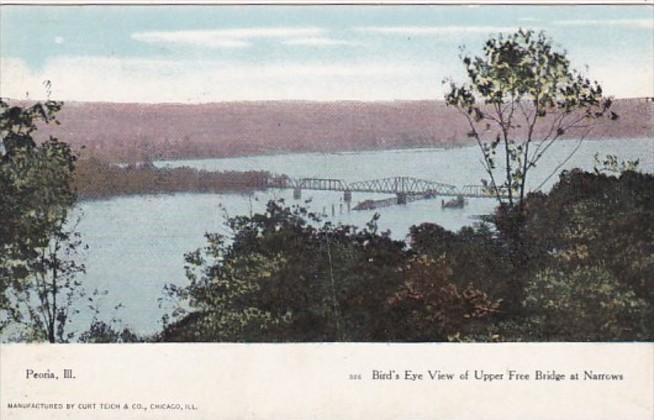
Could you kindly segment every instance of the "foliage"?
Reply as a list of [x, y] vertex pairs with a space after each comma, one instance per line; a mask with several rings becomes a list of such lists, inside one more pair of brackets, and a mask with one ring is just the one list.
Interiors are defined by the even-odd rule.
[[[270, 201], [265, 213], [231, 218], [227, 222], [234, 235], [230, 240], [220, 235], [206, 235], [210, 246], [187, 255], [187, 270], [190, 286], [183, 289], [171, 289], [180, 298], [186, 300], [197, 313], [180, 321], [185, 325], [193, 318], [193, 333], [184, 333], [184, 339], [228, 341], [348, 341], [371, 340], [382, 331], [384, 303], [401, 279], [395, 269], [404, 256], [403, 244], [377, 232], [374, 222], [361, 231], [351, 226], [335, 226], [328, 223], [320, 224], [319, 218], [302, 207], [285, 207], [283, 203]], [[180, 331], [179, 322], [168, 328], [168, 332]], [[163, 339], [173, 339], [169, 333]]]
[[119, 329], [114, 328], [114, 326], [103, 321], [94, 320], [91, 324], [88, 330], [82, 333], [79, 338], [79, 342], [84, 343], [135, 343], [144, 341], [144, 339], [140, 337], [127, 328]]
[[485, 317], [497, 309], [497, 303], [472, 286], [459, 287], [449, 280], [447, 262], [442, 260], [437, 263], [431, 257], [406, 249], [404, 242], [390, 239], [387, 232], [378, 232], [375, 216], [364, 230], [350, 226], [325, 223], [301, 206], [287, 207], [281, 202], [270, 202], [265, 213], [228, 219], [228, 225], [235, 235], [229, 239], [219, 235], [207, 235], [209, 246], [187, 255], [187, 275], [191, 284], [184, 288], [169, 288], [172, 293], [191, 307], [192, 313], [185, 313], [166, 328], [162, 338], [167, 341], [347, 341], [448, 340], [448, 334], [458, 334], [469, 323]]
[[654, 332], [651, 327], [654, 314], [654, 176], [625, 170], [618, 177], [575, 170], [561, 173], [559, 181], [549, 194], [530, 195], [526, 201], [526, 240], [529, 244], [531, 273], [527, 280], [522, 305], [524, 313], [500, 324], [499, 332], [505, 339], [578, 341], [637, 340], [653, 340]]
[[[521, 295], [519, 308], [500, 304], [498, 316], [487, 316], [480, 322], [468, 323], [455, 334], [448, 334], [448, 339], [486, 341], [509, 340], [560, 340], [564, 341], [587, 340], [652, 340], [654, 333], [652, 327], [654, 300], [654, 176], [628, 170], [612, 176], [576, 170], [562, 173], [559, 181], [549, 194], [531, 194], [524, 202], [524, 244], [525, 266], [521, 267], [525, 288]], [[503, 272], [497, 268], [506, 267], [509, 238], [500, 229], [494, 234], [482, 226], [478, 231], [466, 227], [458, 233], [449, 232], [435, 225], [425, 224], [411, 229], [411, 244], [414, 251], [448, 260], [453, 283], [461, 287], [476, 276], [484, 279], [474, 285], [482, 291], [497, 290], [496, 298], [506, 299], [514, 283], [515, 272]]]
[[652, 321], [654, 314], [652, 306], [637, 296], [633, 290], [623, 284], [607, 270], [597, 267], [579, 267], [567, 272], [548, 269], [537, 274], [527, 285], [527, 297], [524, 303], [527, 313], [525, 324], [529, 327], [523, 329], [521, 339], [533, 341], [600, 341], [645, 340], [652, 339]]
[[[462, 49], [461, 59], [465, 67], [468, 83], [458, 84], [450, 80], [445, 99], [447, 104], [456, 108], [468, 123], [470, 129], [468, 136], [475, 139], [482, 154], [482, 163], [488, 178], [481, 181], [500, 203], [495, 220], [499, 232], [504, 238], [509, 251], [509, 263], [512, 268], [510, 286], [512, 293], [506, 297], [506, 305], [517, 311], [524, 296], [525, 279], [531, 274], [527, 270], [529, 266], [528, 243], [525, 239], [525, 198], [528, 191], [527, 176], [555, 142], [565, 136], [577, 138], [574, 154], [599, 118], [618, 119], [617, 115], [610, 110], [612, 99], [604, 98], [601, 86], [573, 68], [564, 51], [558, 50], [551, 39], [542, 32], [521, 29], [514, 33], [490, 37], [484, 45], [482, 56], [473, 56]], [[558, 164], [536, 190], [546, 183], [572, 155]]]
[[[654, 258], [654, 176], [630, 171], [614, 176], [576, 171], [563, 172], [550, 194], [530, 194], [524, 201], [523, 216], [525, 266], [518, 272], [523, 288], [515, 294], [516, 272], [507, 262], [511, 257], [510, 240], [500, 229], [494, 230], [484, 224], [451, 232], [429, 222], [411, 228], [408, 244], [390, 239], [387, 232], [378, 232], [375, 219], [364, 229], [325, 223], [301, 207], [287, 207], [281, 202], [270, 202], [265, 213], [227, 220], [234, 237], [207, 235], [209, 246], [187, 255], [189, 286], [170, 291], [190, 309], [166, 328], [160, 339], [167, 341], [527, 341], [652, 340]], [[506, 304], [513, 298], [518, 304]]]
[[[474, 57], [463, 51], [461, 56], [469, 83], [457, 84], [453, 81], [449, 81], [450, 90], [444, 95], [447, 104], [456, 108], [465, 117], [470, 129], [469, 136], [475, 139], [482, 153], [484, 168], [489, 178], [483, 181], [500, 202], [512, 207], [517, 204], [521, 210], [526, 193], [526, 182], [529, 172], [556, 141], [564, 136], [573, 136], [579, 139], [579, 144], [588, 133], [594, 120], [607, 116], [611, 119], [616, 119], [617, 115], [610, 111], [611, 100], [603, 97], [601, 88], [597, 82], [593, 82], [572, 67], [564, 51], [557, 50], [552, 41], [542, 32], [522, 29], [512, 34], [506, 35], [500, 34], [487, 40], [483, 48], [483, 55]], [[496, 169], [502, 169], [504, 173], [499, 179]]]
[[541, 249], [540, 268], [565, 266], [570, 268], [595, 266], [603, 268], [650, 303], [654, 302], [654, 176], [630, 171], [624, 172], [618, 176], [600, 175], [578, 171], [562, 173], [558, 182], [548, 196], [530, 197], [530, 211], [527, 218], [528, 240], [534, 248]]
[[452, 272], [451, 280], [457, 287], [464, 287], [468, 285], [486, 292], [493, 298], [505, 300], [510, 292], [508, 279], [510, 278], [511, 272], [506, 248], [498, 238], [496, 234], [485, 222], [476, 227], [465, 226], [457, 233], [449, 231], [436, 224], [428, 223], [410, 227], [409, 238], [409, 243], [416, 254], [429, 256], [434, 259], [443, 258]]
[[85, 269], [75, 259], [82, 245], [79, 236], [69, 222], [69, 213], [76, 199], [73, 183], [76, 156], [69, 146], [53, 137], [39, 144], [34, 141], [33, 135], [40, 124], [56, 123], [55, 114], [61, 109], [62, 103], [50, 100], [25, 107], [11, 105], [0, 98], [0, 129], [2, 148], [0, 163], [0, 212], [4, 215], [0, 228], [0, 330], [12, 323], [21, 323], [34, 330], [33, 335], [51, 341], [65, 341], [64, 327], [67, 322], [71, 303], [80, 287], [74, 276]]
[[[43, 195], [41, 187], [46, 180], [38, 176], [39, 171], [50, 169], [46, 166], [52, 161], [54, 170], [58, 163], [66, 162], [68, 153], [64, 145], [52, 139], [40, 147], [36, 146], [31, 134], [36, 130], [38, 121], [48, 123], [54, 121], [54, 115], [60, 108], [60, 103], [50, 101], [27, 108], [12, 106], [0, 98], [0, 198], [0, 209], [3, 216], [3, 222], [0, 226], [0, 274], [2, 293], [10, 284], [12, 279], [23, 278], [27, 273], [25, 262], [29, 257], [33, 243], [48, 235], [42, 229], [58, 214], [51, 214], [49, 205], [54, 195]], [[53, 161], [49, 160], [48, 156], [53, 156]], [[3, 309], [8, 305], [4, 302]]]
[[392, 308], [392, 316], [399, 321], [394, 322], [399, 329], [391, 337], [404, 341], [446, 341], [452, 337], [465, 333], [465, 328], [473, 321], [477, 321], [490, 316], [498, 311], [499, 301], [493, 301], [483, 292], [469, 285], [464, 288], [459, 288], [449, 280], [452, 273], [444, 258], [438, 260], [425, 256], [416, 256], [411, 258], [401, 270], [405, 282], [389, 301]]
[[594, 156], [595, 166], [593, 171], [597, 174], [620, 174], [627, 171], [637, 171], [640, 163], [640, 159], [623, 161], [620, 161], [616, 155], [607, 154], [602, 160], [597, 152]]

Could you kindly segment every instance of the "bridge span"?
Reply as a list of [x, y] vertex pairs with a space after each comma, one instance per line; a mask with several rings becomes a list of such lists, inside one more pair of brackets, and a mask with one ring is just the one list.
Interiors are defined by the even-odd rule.
[[293, 178], [284, 176], [271, 178], [268, 181], [267, 188], [282, 188], [293, 189], [295, 199], [300, 199], [302, 190], [342, 191], [344, 195], [343, 200], [349, 204], [352, 199], [352, 192], [358, 192], [396, 194], [398, 204], [407, 204], [407, 198], [433, 198], [437, 196], [443, 196], [473, 198], [496, 198], [495, 194], [483, 185], [466, 185], [461, 188], [452, 185], [434, 181], [411, 177], [400, 176], [369, 180], [349, 183], [341, 179], [325, 178]]

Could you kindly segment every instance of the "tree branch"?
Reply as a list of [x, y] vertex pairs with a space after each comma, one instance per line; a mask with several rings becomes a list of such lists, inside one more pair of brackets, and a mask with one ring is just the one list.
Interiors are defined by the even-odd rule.
[[586, 131], [580, 138], [575, 147], [565, 160], [559, 163], [554, 169], [539, 185], [535, 190], [537, 191], [541, 189], [550, 178], [557, 173], [560, 168], [568, 162], [577, 151], [586, 137], [591, 131], [592, 127], [589, 127]]
[[473, 122], [468, 113], [467, 113], [459, 107], [457, 105], [455, 108], [465, 117], [469, 124], [473, 136], [476, 140], [481, 152], [484, 159], [484, 167], [491, 180], [491, 186], [499, 203], [502, 203], [502, 199], [498, 188], [495, 181], [494, 175], [492, 171], [492, 166], [488, 160], [486, 153], [484, 149], [483, 144], [475, 127]]

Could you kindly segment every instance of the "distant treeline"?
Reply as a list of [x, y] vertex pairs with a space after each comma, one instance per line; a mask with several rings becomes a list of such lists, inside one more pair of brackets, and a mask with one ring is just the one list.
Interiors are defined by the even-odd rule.
[[89, 199], [104, 198], [121, 195], [168, 193], [185, 192], [245, 192], [260, 189], [264, 189], [271, 174], [264, 171], [227, 171], [223, 172], [200, 170], [188, 167], [172, 168], [158, 168], [149, 162], [121, 166], [113, 164], [94, 158], [78, 160], [75, 183], [80, 199]]
[[[61, 125], [42, 126], [36, 134], [36, 139], [45, 140], [50, 135], [64, 139], [75, 149], [85, 148], [81, 154], [111, 161], [134, 162], [146, 160], [214, 158], [294, 152], [331, 152], [476, 145], [473, 139], [467, 137], [469, 126], [456, 110], [441, 101], [343, 102], [262, 101], [258, 102], [198, 104], [150, 104], [68, 103], [58, 116]], [[653, 102], [643, 99], [618, 99], [611, 108], [620, 118], [591, 133], [592, 137], [619, 139], [651, 137]], [[574, 138], [579, 133], [568, 133], [564, 137]]]

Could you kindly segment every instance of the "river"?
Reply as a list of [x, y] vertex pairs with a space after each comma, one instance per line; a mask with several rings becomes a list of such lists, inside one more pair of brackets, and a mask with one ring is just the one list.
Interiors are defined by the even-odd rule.
[[[268, 200], [283, 198], [289, 203], [303, 203], [316, 212], [326, 211], [327, 218], [337, 222], [361, 226], [370, 220], [375, 211], [348, 211], [342, 201], [342, 193], [325, 191], [303, 191], [302, 201], [294, 201], [290, 190], [271, 190], [252, 194], [200, 194], [192, 193], [120, 197], [81, 203], [78, 208], [83, 214], [78, 228], [89, 247], [82, 259], [88, 269], [82, 280], [87, 291], [106, 290], [108, 294], [97, 299], [101, 313], [100, 319], [109, 320], [114, 317], [121, 319], [124, 325], [139, 333], [153, 333], [161, 328], [161, 316], [171, 310], [170, 302], [160, 305], [159, 298], [163, 297], [163, 285], [170, 283], [185, 285], [183, 254], [204, 245], [204, 232], [229, 233], [224, 224], [226, 215], [246, 214], [262, 210]], [[210, 170], [265, 170], [294, 177], [338, 178], [348, 182], [396, 176], [410, 176], [456, 185], [479, 184], [484, 175], [477, 146], [445, 149], [418, 149], [320, 154], [310, 153], [199, 160], [160, 161], [155, 164], [161, 167], [185, 166]], [[414, 201], [404, 206], [394, 206], [378, 209], [380, 229], [390, 230], [393, 237], [400, 239], [405, 237], [410, 226], [423, 222], [433, 222], [454, 230], [475, 222], [474, 216], [491, 213], [496, 203], [491, 199], [470, 199], [464, 209], [442, 209], [440, 199]], [[654, 140], [650, 139], [585, 141], [562, 169], [577, 167], [593, 169], [595, 153], [616, 155], [622, 160], [640, 159], [640, 170], [654, 172]], [[573, 141], [564, 141], [551, 148], [530, 175], [529, 184], [532, 189], [542, 182], [557, 164], [566, 158], [577, 144]], [[87, 328], [92, 317], [81, 303], [82, 314], [78, 314], [70, 328], [79, 331]], [[389, 195], [353, 193], [353, 205], [362, 200], [385, 198]], [[555, 175], [542, 187], [547, 191], [556, 180]], [[112, 309], [121, 302], [122, 309]]]

